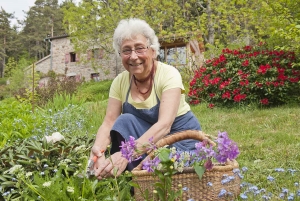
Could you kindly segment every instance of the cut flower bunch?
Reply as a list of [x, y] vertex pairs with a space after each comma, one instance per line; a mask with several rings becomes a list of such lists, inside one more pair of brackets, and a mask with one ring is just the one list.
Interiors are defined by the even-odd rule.
[[189, 100], [190, 104], [197, 104], [202, 102], [206, 102], [210, 108], [219, 105], [224, 105], [231, 106], [237, 104], [248, 104], [252, 103], [264, 105], [277, 105], [291, 102], [299, 101], [300, 93], [300, 87], [299, 83], [300, 77], [300, 73], [299, 58], [296, 57], [294, 52], [271, 50], [267, 49], [266, 44], [260, 43], [259, 45], [253, 46], [246, 46], [240, 49], [230, 50], [232, 49], [223, 49], [222, 53], [219, 57], [209, 60], [194, 73], [194, 76], [190, 83]]
[[[188, 130], [168, 135], [154, 144], [151, 138], [148, 143], [141, 147], [136, 144], [135, 140], [132, 136], [127, 142], [122, 142], [121, 149], [122, 156], [130, 162], [140, 159], [141, 152], [138, 149], [148, 150], [148, 154], [140, 163], [137, 167], [132, 170], [135, 196], [135, 200], [160, 200], [164, 201], [179, 200], [209, 200], [214, 199], [225, 200], [229, 197], [232, 198], [238, 196], [240, 189], [240, 176], [235, 173], [234, 169], [238, 169], [238, 163], [234, 159], [238, 156], [239, 152], [237, 144], [229, 138], [227, 132], [219, 132], [218, 137], [213, 139], [201, 131]], [[194, 139], [200, 141], [195, 143], [195, 148], [190, 151], [177, 150], [172, 144], [186, 139]]]
[[[153, 144], [152, 139], [149, 139], [149, 144], [143, 146], [147, 148], [148, 151], [153, 151], [153, 157], [147, 157], [142, 163], [142, 169], [152, 173], [156, 169], [162, 171], [167, 170], [169, 163], [174, 171], [182, 172], [184, 167], [194, 167], [200, 179], [205, 171], [206, 169], [211, 170], [214, 166], [213, 162], [216, 161], [221, 164], [224, 164], [228, 160], [232, 160], [236, 158], [239, 154], [239, 150], [237, 144], [229, 138], [227, 132], [219, 132], [217, 139], [216, 138], [215, 143], [207, 138], [201, 142], [195, 143], [195, 150], [187, 151], [178, 150], [174, 147], [165, 146], [158, 148]], [[140, 159], [142, 157], [135, 157], [135, 153], [139, 153], [139, 151], [133, 137], [131, 136], [129, 141], [125, 142], [122, 142], [121, 149], [122, 156], [126, 158], [130, 162]]]

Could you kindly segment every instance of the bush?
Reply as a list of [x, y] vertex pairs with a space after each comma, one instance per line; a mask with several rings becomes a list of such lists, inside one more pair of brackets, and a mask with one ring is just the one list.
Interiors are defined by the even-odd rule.
[[37, 103], [39, 106], [43, 106], [47, 104], [50, 101], [54, 101], [52, 100], [56, 97], [54, 96], [60, 95], [64, 96], [76, 94], [75, 93], [78, 87], [79, 86], [83, 83], [79, 81], [77, 81], [74, 79], [70, 79], [66, 78], [62, 79], [50, 77], [47, 86], [39, 87], [36, 88], [36, 92], [39, 98]]
[[246, 46], [241, 49], [229, 50], [231, 49], [224, 49], [222, 54], [217, 58], [207, 60], [205, 65], [199, 68], [195, 73], [193, 78], [190, 83], [190, 90], [188, 95], [190, 104], [197, 104], [203, 102], [208, 102], [208, 107], [212, 108], [216, 105], [231, 106], [239, 104], [239, 105], [258, 104], [271, 106], [276, 105], [299, 101], [300, 93], [300, 87], [299, 83], [300, 77], [300, 67], [294, 64], [298, 62], [294, 52], [269, 50], [261, 43], [256, 46]]
[[109, 91], [112, 81], [113, 80], [104, 80], [106, 81], [97, 82], [93, 82], [93, 81], [85, 83], [78, 88], [76, 95], [78, 98], [82, 100], [82, 99], [87, 101], [88, 102], [95, 102], [104, 100], [108, 99]]

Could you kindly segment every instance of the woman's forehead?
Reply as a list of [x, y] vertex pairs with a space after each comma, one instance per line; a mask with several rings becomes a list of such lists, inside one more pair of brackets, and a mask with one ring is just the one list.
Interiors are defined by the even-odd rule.
[[139, 34], [139, 35], [132, 36], [129, 38], [127, 38], [123, 40], [121, 45], [122, 47], [127, 46], [142, 45], [147, 45], [148, 40], [147, 39], [144, 35]]

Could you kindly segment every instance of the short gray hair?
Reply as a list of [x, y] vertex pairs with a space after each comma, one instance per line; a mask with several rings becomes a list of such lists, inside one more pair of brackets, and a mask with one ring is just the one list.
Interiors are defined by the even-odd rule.
[[159, 54], [160, 45], [158, 39], [154, 31], [146, 21], [136, 18], [130, 18], [128, 19], [124, 19], [120, 21], [116, 29], [115, 30], [113, 37], [113, 47], [118, 55], [120, 51], [123, 40], [130, 39], [137, 35], [142, 35], [146, 37], [150, 44], [149, 43], [149, 47], [153, 49], [155, 52], [157, 57]]

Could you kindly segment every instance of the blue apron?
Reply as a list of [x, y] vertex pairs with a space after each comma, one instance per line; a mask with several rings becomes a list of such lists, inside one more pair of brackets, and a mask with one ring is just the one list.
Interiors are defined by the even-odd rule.
[[[132, 105], [128, 102], [128, 98], [132, 81], [132, 79], [126, 96], [126, 99], [122, 106], [122, 114], [119, 116], [114, 124], [110, 133], [111, 137], [112, 145], [111, 154], [120, 150], [121, 141], [129, 140], [129, 136], [133, 136], [136, 140], [140, 137], [154, 124], [158, 121], [159, 109], [160, 105], [160, 101], [155, 90], [155, 82], [153, 87], [157, 100], [157, 104], [153, 107], [149, 109], [137, 109]], [[170, 134], [186, 130], [201, 130], [200, 124], [197, 119], [191, 111], [186, 113], [186, 114], [176, 117], [172, 125], [171, 129]], [[195, 149], [195, 143], [199, 141], [188, 139], [172, 144], [179, 150], [187, 151]]]

